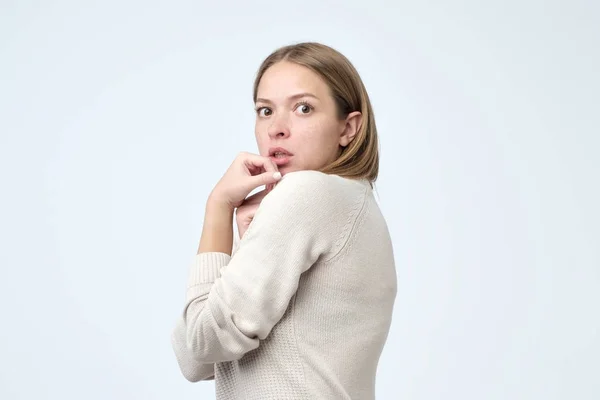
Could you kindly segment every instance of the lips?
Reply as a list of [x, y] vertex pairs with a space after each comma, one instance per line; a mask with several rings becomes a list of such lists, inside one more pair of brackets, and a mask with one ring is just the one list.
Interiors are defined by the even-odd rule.
[[277, 166], [281, 166], [286, 164], [289, 163], [291, 157], [290, 155], [278, 156], [274, 156], [274, 155], [269, 157]]
[[274, 147], [269, 149], [269, 156], [274, 156], [280, 153], [284, 155], [290, 156], [294, 155], [286, 149], [281, 147]]
[[269, 157], [277, 166], [281, 166], [286, 164], [290, 162], [290, 158], [294, 155], [287, 150], [281, 147], [276, 147], [274, 148], [270, 148], [269, 151]]

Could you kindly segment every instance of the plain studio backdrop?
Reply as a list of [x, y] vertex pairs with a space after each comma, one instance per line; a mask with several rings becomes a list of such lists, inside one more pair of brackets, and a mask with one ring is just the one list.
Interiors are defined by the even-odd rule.
[[206, 197], [240, 150], [256, 152], [251, 88], [258, 65], [276, 47], [302, 41], [319, 41], [340, 50], [355, 64], [371, 96], [380, 133], [381, 163], [377, 197], [392, 234], [398, 273], [398, 294], [389, 338], [381, 358], [376, 383], [377, 399], [600, 399], [600, 196], [599, 151], [600, 33], [597, 1], [421, 1], [417, 2], [349, 1], [244, 2], [194, 1], [5, 1], [0, 2], [1, 261], [0, 282], [0, 399], [209, 399], [214, 397], [214, 382], [188, 383], [179, 372], [170, 344], [170, 333], [183, 306], [187, 271], [200, 237]]

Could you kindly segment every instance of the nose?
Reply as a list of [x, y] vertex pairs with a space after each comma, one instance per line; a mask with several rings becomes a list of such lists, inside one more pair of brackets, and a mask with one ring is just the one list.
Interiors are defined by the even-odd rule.
[[268, 128], [268, 134], [270, 138], [277, 138], [288, 137], [290, 134], [290, 128], [288, 119], [283, 115], [276, 115], [271, 119], [271, 123]]

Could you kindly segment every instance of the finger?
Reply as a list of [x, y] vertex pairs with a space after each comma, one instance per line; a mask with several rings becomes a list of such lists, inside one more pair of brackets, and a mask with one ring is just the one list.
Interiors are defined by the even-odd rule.
[[267, 185], [274, 184], [281, 179], [281, 173], [277, 171], [278, 172], [267, 172], [251, 177], [251, 181], [255, 188], [263, 185]]
[[244, 153], [243, 159], [245, 163], [249, 170], [257, 168], [261, 168], [265, 170], [264, 171], [273, 173], [278, 171], [278, 168], [274, 161], [268, 157], [264, 157], [259, 155], [248, 153]]

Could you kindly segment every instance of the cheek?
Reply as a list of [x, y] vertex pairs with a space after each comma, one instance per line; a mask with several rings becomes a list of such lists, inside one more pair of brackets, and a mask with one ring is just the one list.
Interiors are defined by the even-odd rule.
[[265, 132], [265, 127], [258, 123], [256, 123], [255, 126], [255, 138], [259, 152], [260, 155], [264, 155], [266, 154], [268, 150], [267, 145], [267, 136]]
[[306, 161], [310, 160], [317, 164], [321, 164], [330, 159], [332, 154], [336, 152], [338, 147], [338, 143], [335, 136], [335, 127], [333, 127], [326, 121], [315, 120], [302, 123], [296, 122], [296, 136], [298, 145], [302, 148], [303, 157]]
[[329, 120], [315, 120], [309, 122], [305, 128], [306, 133], [305, 137], [309, 139], [313, 147], [318, 147], [321, 152], [328, 152], [333, 147], [337, 147], [336, 126], [332, 125]]

